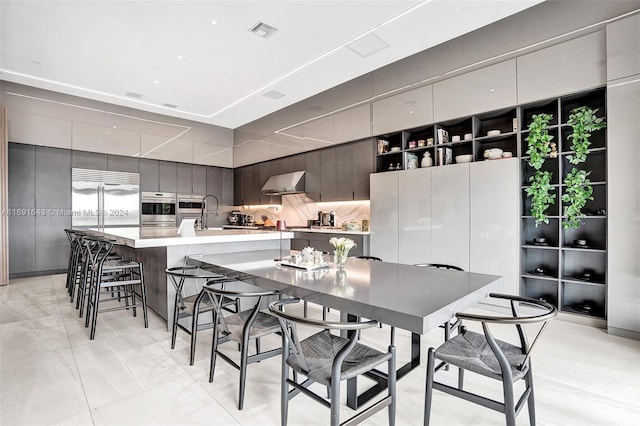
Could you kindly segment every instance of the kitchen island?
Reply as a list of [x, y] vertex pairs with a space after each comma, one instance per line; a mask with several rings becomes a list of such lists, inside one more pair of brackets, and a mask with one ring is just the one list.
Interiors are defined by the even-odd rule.
[[[188, 256], [196, 257], [213, 254], [232, 253], [260, 250], [279, 250], [281, 243], [283, 250], [290, 251], [290, 241], [294, 236], [293, 232], [283, 232], [256, 230], [232, 230], [212, 229], [195, 231], [195, 236], [187, 237], [177, 235], [177, 228], [159, 228], [129, 227], [127, 228], [103, 228], [81, 229], [87, 233], [113, 240], [117, 244], [116, 251], [124, 256], [143, 263], [145, 284], [148, 306], [171, 325], [175, 295], [175, 289], [164, 272], [166, 268], [183, 265]], [[185, 283], [185, 291], [188, 295], [196, 290]]]

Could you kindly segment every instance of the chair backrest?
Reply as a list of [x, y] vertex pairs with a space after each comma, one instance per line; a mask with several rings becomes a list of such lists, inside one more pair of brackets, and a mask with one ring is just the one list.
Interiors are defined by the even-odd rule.
[[[226, 322], [222, 311], [224, 303], [223, 302], [225, 297], [234, 299], [237, 298], [258, 298], [245, 323], [249, 328], [260, 311], [264, 297], [277, 296], [281, 296], [280, 292], [273, 290], [265, 290], [237, 280], [230, 281], [226, 280], [210, 280], [202, 288], [210, 298], [214, 308], [213, 313], [214, 317], [213, 320], [215, 324], [218, 320], [223, 327], [223, 334], [228, 334], [231, 332]], [[238, 289], [228, 288], [234, 286], [243, 286]]]
[[337, 322], [313, 319], [302, 316], [287, 313], [284, 306], [300, 302], [299, 298], [291, 298], [272, 302], [269, 306], [270, 313], [278, 318], [289, 350], [285, 354], [293, 350], [293, 355], [299, 357], [303, 369], [308, 369], [307, 362], [301, 347], [300, 340], [297, 329], [297, 324], [324, 330], [328, 332], [331, 330], [348, 331], [349, 343], [336, 354], [335, 360], [341, 363], [348, 354], [355, 346], [359, 338], [359, 334], [361, 330], [377, 326], [378, 322], [374, 320], [361, 321], [357, 322]]
[[[488, 297], [507, 300], [510, 300], [511, 315], [504, 315], [500, 316], [492, 315], [484, 315], [465, 313], [457, 313], [456, 317], [464, 321], [475, 321], [481, 323], [486, 338], [489, 344], [497, 355], [499, 351], [498, 345], [493, 337], [489, 328], [489, 324], [510, 324], [516, 326], [520, 340], [522, 353], [526, 356], [520, 367], [524, 368], [527, 364], [530, 354], [549, 321], [557, 316], [557, 310], [554, 306], [547, 302], [540, 300], [505, 294], [491, 293]], [[543, 323], [530, 346], [523, 325], [541, 323]], [[538, 313], [528, 314], [522, 314], [519, 309], [521, 305], [526, 307], [538, 309]]]
[[362, 259], [370, 260], [374, 261], [378, 261], [382, 262], [383, 260], [381, 258], [373, 256], [356, 256], [357, 258]]
[[454, 270], [464, 272], [464, 269], [461, 268], [457, 266], [447, 264], [433, 263], [417, 263], [419, 264], [414, 264], [414, 266], [423, 267], [427, 267], [439, 269]]

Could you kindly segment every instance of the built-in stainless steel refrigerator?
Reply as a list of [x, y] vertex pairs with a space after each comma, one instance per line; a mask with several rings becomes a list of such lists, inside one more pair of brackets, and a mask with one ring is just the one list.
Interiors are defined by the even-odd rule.
[[72, 224], [74, 228], [80, 227], [95, 228], [140, 226], [140, 206], [139, 173], [133, 173], [119, 172], [72, 168]]

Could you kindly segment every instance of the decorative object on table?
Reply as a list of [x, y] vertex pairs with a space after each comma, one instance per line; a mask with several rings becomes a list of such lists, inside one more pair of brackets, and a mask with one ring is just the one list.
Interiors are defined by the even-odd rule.
[[583, 211], [587, 201], [593, 200], [593, 190], [588, 177], [591, 172], [578, 168], [577, 165], [586, 161], [589, 150], [591, 133], [606, 127], [606, 122], [601, 118], [597, 117], [596, 113], [598, 110], [584, 106], [573, 109], [567, 122], [573, 131], [567, 138], [572, 141], [571, 149], [574, 153], [567, 156], [569, 163], [576, 166], [568, 172], [564, 180], [565, 188], [562, 198], [565, 209], [564, 213], [566, 217], [562, 224], [563, 228], [576, 229], [582, 224], [580, 219], [586, 216]]
[[549, 135], [548, 128], [549, 124], [553, 117], [553, 114], [535, 114], [528, 128], [529, 133], [526, 139], [528, 144], [527, 155], [529, 155], [528, 164], [536, 170], [535, 174], [529, 178], [530, 185], [526, 190], [526, 194], [531, 200], [531, 204], [530, 211], [535, 220], [536, 227], [543, 223], [548, 224], [549, 222], [546, 212], [551, 205], [555, 202], [556, 195], [550, 192], [554, 189], [551, 184], [552, 172], [540, 170], [546, 158], [545, 157], [551, 153], [550, 143], [554, 136]]
[[425, 153], [424, 151], [423, 157], [421, 161], [421, 166], [422, 168], [431, 167], [433, 164], [433, 160], [431, 156], [430, 152], [426, 151]]
[[283, 259], [282, 238], [282, 232], [287, 230], [285, 229], [287, 229], [285, 220], [277, 220], [276, 225], [276, 230], [279, 231], [280, 235], [280, 250], [279, 259], [275, 259], [277, 260], [281, 260]]
[[346, 262], [347, 257], [350, 249], [356, 246], [355, 242], [349, 238], [339, 237], [332, 237], [329, 241], [334, 248], [334, 260], [338, 268], [343, 268]]
[[406, 159], [407, 163], [406, 164], [406, 169], [408, 170], [417, 169], [418, 167], [418, 158], [416, 154], [412, 153], [408, 153]]
[[329, 266], [329, 264], [325, 261], [323, 252], [316, 250], [312, 247], [306, 247], [298, 253], [298, 254], [283, 258], [280, 264], [284, 266], [290, 266], [309, 271]]

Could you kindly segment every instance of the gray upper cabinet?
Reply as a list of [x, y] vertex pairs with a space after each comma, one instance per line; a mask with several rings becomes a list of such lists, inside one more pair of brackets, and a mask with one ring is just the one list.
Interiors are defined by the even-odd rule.
[[518, 80], [518, 102], [522, 104], [575, 92], [604, 85], [606, 81], [606, 43], [605, 30], [594, 33], [517, 58]]
[[336, 149], [325, 149], [320, 152], [321, 173], [320, 186], [320, 197], [319, 201], [337, 201], [336, 151]]
[[[354, 151], [352, 145], [337, 146], [333, 151], [335, 152], [335, 165], [333, 169], [334, 171], [336, 182], [336, 189], [335, 200], [354, 200], [353, 185], [355, 173], [354, 164]], [[323, 172], [325, 171], [323, 167]]]
[[206, 189], [207, 181], [207, 167], [199, 165], [192, 165], [192, 180], [191, 193], [198, 195], [206, 195], [207, 187]]
[[158, 181], [159, 171], [158, 160], [143, 159], [139, 159], [140, 185], [140, 191], [159, 191]]
[[373, 142], [370, 138], [365, 140], [352, 144], [354, 164], [353, 195], [353, 200], [370, 200], [370, 174], [375, 172], [375, 159]]
[[433, 104], [433, 85], [428, 85], [375, 101], [372, 104], [372, 129], [373, 135], [378, 135], [393, 131], [421, 126], [427, 124], [432, 123], [434, 119]]
[[608, 25], [606, 31], [607, 55], [607, 80], [609, 81], [634, 75], [640, 74], [640, 15], [635, 15]]
[[176, 175], [177, 181], [176, 185], [177, 189], [176, 192], [180, 194], [192, 194], [193, 172], [191, 164], [178, 163], [176, 167]]
[[243, 204], [243, 168], [234, 168], [233, 171], [233, 204], [237, 206]]
[[334, 121], [334, 139], [336, 143], [346, 142], [360, 139], [371, 136], [371, 124], [370, 105], [369, 103], [347, 110], [339, 112], [333, 115]]
[[305, 185], [307, 197], [316, 201], [320, 201], [321, 185], [320, 186], [321, 176], [321, 157], [319, 151], [312, 151], [305, 154]]
[[72, 167], [77, 168], [99, 170], [108, 170], [108, 155], [106, 154], [82, 151], [72, 151]]
[[[214, 167], [208, 167], [206, 171], [207, 182], [206, 183], [206, 195], [212, 194], [216, 196], [220, 202], [222, 202], [223, 194], [223, 177], [222, 168]], [[215, 210], [215, 205], [212, 207], [210, 203], [208, 206], [208, 210]]]
[[[227, 206], [234, 205], [234, 170], [229, 168], [222, 168], [222, 179], [223, 183], [222, 196], [221, 203]], [[195, 190], [195, 182], [194, 184], [194, 192]]]
[[[503, 108], [517, 105], [516, 86], [516, 61], [514, 59], [483, 68], [433, 84], [434, 121], [438, 122]], [[543, 85], [548, 83], [539, 83]]]
[[118, 155], [107, 155], [107, 170], [112, 171], [135, 173], [139, 173], [139, 159], [134, 157], [130, 157]]
[[158, 161], [158, 183], [159, 191], [164, 192], [168, 192], [175, 193], [177, 189], [177, 167], [176, 163], [169, 162], [165, 161]]

